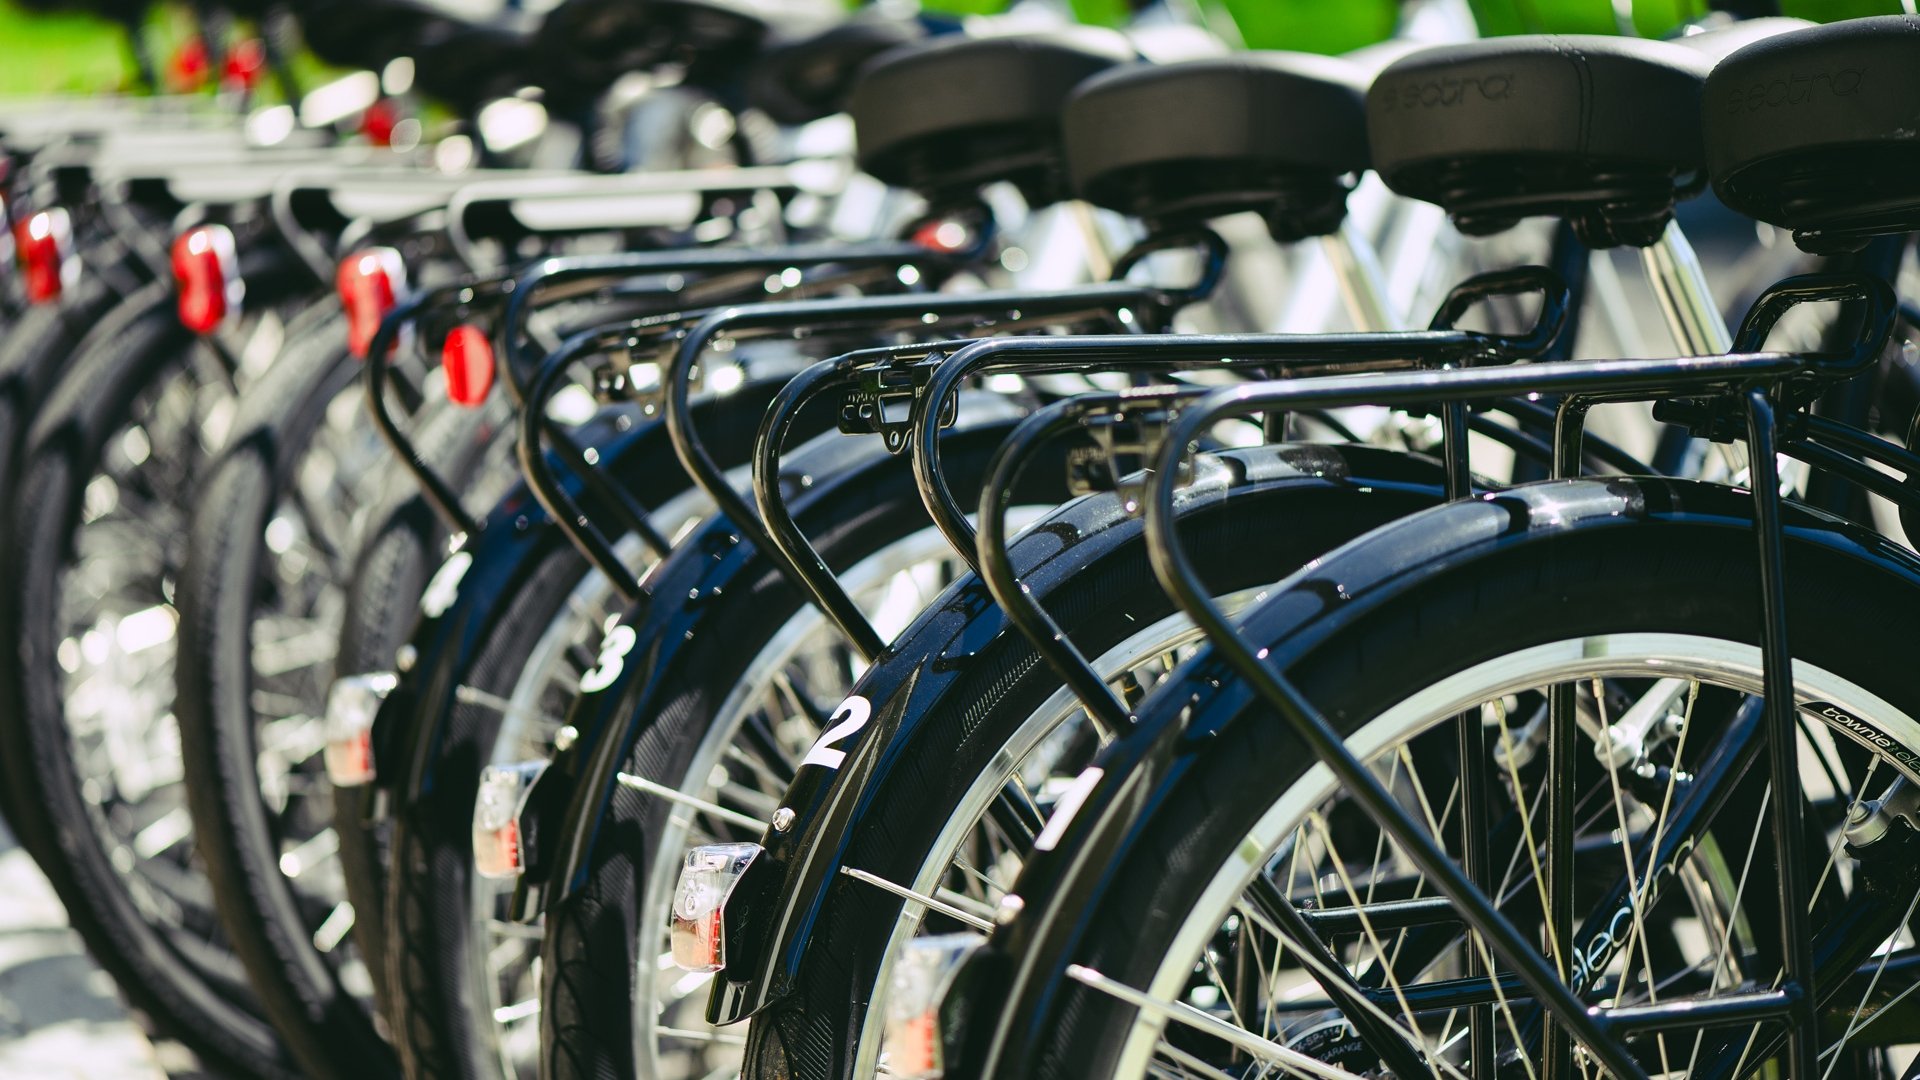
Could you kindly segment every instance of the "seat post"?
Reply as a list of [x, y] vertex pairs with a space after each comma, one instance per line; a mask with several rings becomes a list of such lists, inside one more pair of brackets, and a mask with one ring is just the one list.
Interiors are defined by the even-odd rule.
[[1643, 265], [1673, 337], [1683, 352], [1690, 355], [1723, 354], [1732, 348], [1731, 334], [1712, 296], [1698, 257], [1677, 222], [1669, 221], [1657, 243], [1640, 249]]
[[1320, 238], [1322, 248], [1333, 268], [1342, 298], [1356, 329], [1364, 332], [1406, 329], [1404, 318], [1393, 310], [1384, 273], [1372, 245], [1348, 219], [1343, 219], [1339, 230]]

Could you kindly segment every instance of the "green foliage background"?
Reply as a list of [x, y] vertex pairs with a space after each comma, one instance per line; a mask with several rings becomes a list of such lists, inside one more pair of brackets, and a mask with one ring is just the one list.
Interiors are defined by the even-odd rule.
[[[65, 13], [45, 14], [24, 10], [11, 0], [0, 0], [0, 97], [101, 93], [129, 88], [135, 80], [124, 29], [93, 16]], [[1334, 53], [1381, 40], [1392, 33], [1400, 9], [1396, 0], [1178, 0], [1190, 4], [1213, 31], [1246, 47]], [[1660, 35], [1710, 9], [1707, 0], [1632, 0], [1629, 26], [1620, 25], [1613, 0], [1468, 0], [1484, 35], [1540, 32]], [[1780, 0], [1783, 13], [1821, 22], [1902, 11], [1900, 0]], [[192, 27], [182, 9], [157, 4], [141, 32], [157, 62], [163, 65]], [[1116, 26], [1127, 19], [1128, 0], [1065, 0], [1082, 22]], [[925, 8], [958, 15], [995, 13], [1009, 7], [1009, 0], [923, 0]], [[295, 64], [317, 76], [321, 73], [303, 58]]]

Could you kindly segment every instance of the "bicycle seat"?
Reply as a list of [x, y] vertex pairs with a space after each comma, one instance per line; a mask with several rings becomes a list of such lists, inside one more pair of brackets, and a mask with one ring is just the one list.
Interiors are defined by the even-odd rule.
[[1366, 78], [1362, 69], [1336, 57], [1278, 52], [1254, 52], [1164, 65], [1129, 64], [1083, 82], [1068, 102], [1063, 121], [1066, 162], [1077, 192], [1094, 203], [1150, 220], [1201, 219], [1244, 210], [1261, 211], [1282, 240], [1336, 230], [1344, 213], [1349, 174], [1366, 169], [1368, 162], [1365, 117]]
[[568, 96], [592, 97], [623, 75], [674, 61], [686, 66], [688, 81], [702, 82], [709, 69], [728, 72], [758, 49], [768, 29], [765, 20], [744, 0], [565, 0], [546, 14], [535, 38], [536, 54], [555, 91]]
[[1065, 196], [1059, 132], [1060, 113], [1066, 98], [1082, 80], [1135, 56], [1125, 38], [1114, 32], [1085, 27], [1000, 37], [954, 38], [896, 49], [873, 60], [862, 71], [846, 103], [855, 124], [860, 166], [872, 175], [891, 184], [938, 192], [968, 191], [998, 179], [1017, 183], [1036, 206]]
[[1443, 206], [1464, 232], [1495, 233], [1528, 215], [1567, 217], [1590, 246], [1647, 245], [1658, 239], [1677, 199], [1692, 194], [1691, 182], [1703, 163], [1699, 98], [1712, 60], [1703, 49], [1666, 42], [1595, 36], [1533, 36], [1491, 39], [1421, 50], [1387, 65], [1367, 95], [1367, 127], [1375, 170], [1393, 190]]
[[507, 25], [467, 25], [437, 22], [426, 29], [409, 49], [415, 63], [415, 85], [423, 92], [467, 113], [488, 101], [511, 94], [531, 81], [535, 59], [529, 32]]
[[449, 28], [457, 25], [446, 16], [409, 0], [314, 0], [298, 9], [302, 36], [308, 48], [322, 60], [338, 66], [377, 70], [393, 59], [409, 54], [411, 46], [434, 27]]
[[889, 18], [862, 18], [857, 16], [817, 34], [769, 47], [756, 61], [748, 81], [748, 100], [780, 124], [799, 125], [842, 111], [854, 80], [865, 63], [882, 53], [923, 38], [925, 30], [918, 22]]
[[1872, 235], [1920, 229], [1920, 16], [1893, 15], [1840, 22], [1770, 38], [1734, 52], [1715, 68], [1707, 83], [1705, 130], [1707, 164], [1716, 192], [1727, 205], [1760, 219], [1793, 230], [1801, 247], [1824, 252], [1855, 249]]
[[1733, 52], [1759, 41], [1785, 33], [1813, 27], [1819, 24], [1801, 18], [1778, 16], [1769, 16], [1725, 22], [1687, 35], [1669, 39], [1675, 43], [1696, 49], [1717, 62]]

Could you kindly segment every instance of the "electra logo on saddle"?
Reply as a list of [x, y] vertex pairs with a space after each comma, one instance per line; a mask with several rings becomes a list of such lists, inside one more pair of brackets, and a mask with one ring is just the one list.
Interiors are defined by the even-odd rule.
[[1469, 78], [1449, 78], [1403, 83], [1393, 87], [1382, 97], [1390, 110], [1454, 106], [1475, 101], [1504, 101], [1512, 96], [1514, 77], [1511, 73], [1501, 73]]
[[1726, 111], [1733, 114], [1744, 108], [1749, 111], [1774, 107], [1806, 104], [1822, 94], [1834, 97], [1852, 97], [1860, 91], [1864, 75], [1864, 67], [1834, 71], [1792, 75], [1746, 87], [1735, 87], [1729, 91]]

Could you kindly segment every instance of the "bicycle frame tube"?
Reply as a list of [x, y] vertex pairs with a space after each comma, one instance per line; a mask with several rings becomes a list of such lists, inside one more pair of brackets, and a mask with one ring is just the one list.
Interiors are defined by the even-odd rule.
[[[524, 472], [536, 494], [585, 556], [604, 572], [629, 601], [639, 597], [639, 584], [613, 554], [610, 540], [551, 475], [548, 463], [535, 449], [544, 439], [553, 443], [570, 469], [611, 499], [627, 530], [640, 533], [656, 554], [664, 554], [665, 540], [653, 533], [640, 512], [624, 502], [617, 490], [609, 491], [563, 430], [545, 415], [546, 404], [569, 365], [595, 353], [621, 348], [637, 348], [642, 334], [649, 340], [663, 340], [698, 322], [709, 312], [701, 310], [655, 316], [588, 329], [572, 336], [541, 361], [529, 385], [520, 388], [522, 403], [519, 454]], [[667, 268], [656, 273], [701, 266], [728, 268], [832, 264], [845, 266], [823, 249], [805, 249], [805, 257], [795, 260], [794, 249], [738, 257], [738, 253], [663, 252], [645, 264]], [[595, 268], [611, 263], [629, 267], [642, 261], [641, 255], [596, 261]], [[509, 293], [509, 303], [532, 292], [533, 286], [520, 286]], [[873, 267], [895, 266], [897, 260], [875, 257]], [[633, 274], [621, 274], [619, 280], [632, 280]], [[503, 359], [502, 367], [510, 370], [513, 365]], [[698, 258], [717, 254], [728, 258]]]
[[[553, 477], [546, 459], [528, 453], [544, 426], [544, 401], [568, 365], [591, 353], [622, 347], [640, 349], [642, 341], [664, 341], [679, 335], [681, 343], [665, 378], [667, 429], [687, 470], [743, 532], [780, 560], [780, 549], [769, 542], [759, 520], [713, 462], [688, 414], [692, 371], [706, 344], [719, 334], [816, 326], [827, 321], [835, 326], [874, 329], [920, 327], [958, 316], [989, 324], [1031, 316], [1078, 317], [1126, 305], [1149, 303], [1159, 295], [1135, 286], [1099, 286], [1053, 294], [1021, 294], [1021, 304], [1010, 304], [1006, 293], [777, 302], [663, 316], [580, 332], [543, 361], [522, 416], [521, 459], [530, 486], [587, 557], [608, 574], [629, 599], [639, 596], [640, 583], [613, 557], [610, 540]], [[850, 602], [832, 606], [839, 587], [831, 578], [799, 575], [795, 579], [809, 595], [827, 598], [828, 612], [858, 642], [881, 647]], [[576, 469], [594, 479], [585, 464]]]

